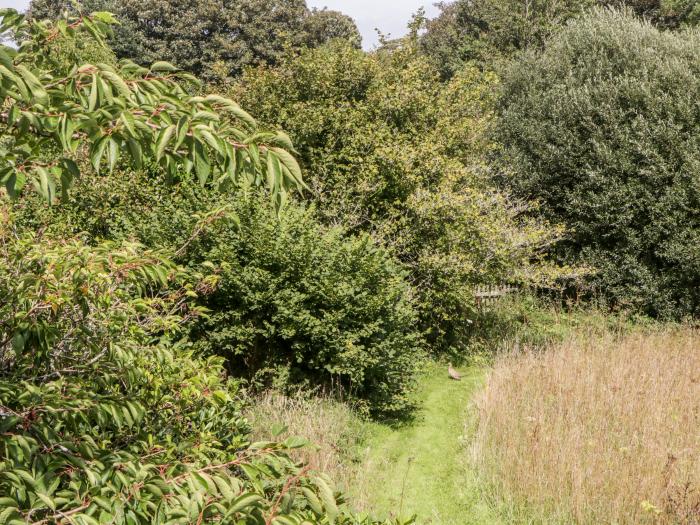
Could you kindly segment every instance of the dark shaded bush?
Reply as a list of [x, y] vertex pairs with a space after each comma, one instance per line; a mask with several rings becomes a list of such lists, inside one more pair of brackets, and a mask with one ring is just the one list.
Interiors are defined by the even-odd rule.
[[543, 216], [553, 221], [562, 221], [570, 228], [571, 238], [553, 251], [561, 261], [587, 264], [598, 270], [589, 283], [594, 292], [603, 294], [612, 304], [635, 308], [652, 315], [679, 317], [700, 312], [700, 105], [700, 36], [697, 32], [665, 33], [622, 12], [600, 10], [574, 23], [550, 41], [543, 53], [526, 55], [514, 63], [504, 78], [497, 137], [505, 146], [506, 174], [502, 182], [520, 197], [541, 200]]
[[271, 220], [269, 207], [254, 199], [246, 205], [236, 206], [241, 228], [228, 228], [206, 237], [193, 249], [217, 266], [218, 286], [202, 303], [212, 311], [209, 317], [197, 325], [193, 334], [201, 350], [226, 356], [231, 370], [238, 376], [269, 371], [289, 384], [310, 383], [346, 389], [350, 397], [362, 399], [373, 413], [396, 414], [411, 406], [408, 396], [422, 352], [422, 340], [416, 329], [416, 316], [409, 287], [399, 266], [366, 235], [344, 238], [340, 229], [322, 231], [310, 212], [292, 207], [282, 212], [279, 221]]
[[192, 335], [200, 352], [227, 357], [227, 369], [237, 376], [257, 379], [283, 387], [304, 384], [311, 386], [336, 387], [374, 413], [395, 414], [410, 407], [410, 389], [424, 349], [412, 296], [403, 268], [365, 235], [345, 236], [342, 229], [328, 229], [318, 224], [314, 212], [292, 203], [277, 215], [267, 196], [235, 197], [206, 190], [186, 180], [172, 187], [164, 186], [158, 175], [116, 173], [111, 177], [94, 177], [78, 184], [75, 196], [58, 208], [45, 207], [36, 200], [26, 199], [22, 204], [21, 223], [27, 228], [47, 228], [47, 232], [86, 232], [90, 239], [134, 239], [146, 245], [177, 252], [176, 260], [195, 269], [205, 263], [209, 290], [198, 302], [209, 309], [209, 317], [194, 323]]

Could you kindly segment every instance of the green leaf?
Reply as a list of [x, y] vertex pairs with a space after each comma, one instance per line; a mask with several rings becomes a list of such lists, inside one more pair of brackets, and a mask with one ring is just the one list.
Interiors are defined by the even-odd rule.
[[227, 108], [232, 114], [241, 120], [246, 124], [252, 129], [257, 128], [257, 123], [253, 117], [248, 113], [236, 105], [235, 106]]
[[268, 188], [272, 190], [274, 195], [276, 194], [280, 185], [282, 176], [281, 171], [280, 165], [278, 159], [273, 155], [267, 155], [267, 184]]
[[169, 141], [173, 136], [176, 130], [176, 125], [173, 124], [163, 129], [160, 133], [156, 142], [156, 160], [160, 160], [162, 158]]
[[108, 145], [110, 138], [109, 136], [102, 136], [93, 144], [91, 149], [90, 156], [91, 163], [95, 171], [99, 173], [100, 169], [101, 161], [104, 154], [105, 150]]
[[273, 524], [282, 525], [298, 525], [298, 522], [296, 522], [287, 517], [283, 516], [276, 516], [272, 521]]
[[208, 155], [200, 142], [195, 142], [193, 152], [194, 150], [194, 157], [193, 161], [195, 169], [200, 185], [204, 186], [209, 178], [211, 171], [211, 166]]
[[176, 139], [174, 144], [173, 149], [176, 153], [180, 147], [187, 137], [190, 122], [188, 116], [182, 116], [178, 122], [177, 126]]
[[[0, 434], [2, 434], [13, 428], [17, 425], [23, 421], [21, 417], [15, 416], [0, 416]], [[10, 498], [0, 498], [0, 507], [3, 505], [2, 500], [4, 499], [6, 500]], [[7, 502], [4, 503], [7, 504]]]
[[167, 62], [163, 61], [159, 61], [152, 64], [150, 68], [151, 72], [171, 72], [178, 71], [178, 68], [171, 64]]
[[293, 182], [308, 189], [303, 181], [301, 170], [295, 158], [287, 151], [283, 149], [275, 147], [269, 148], [278, 158], [291, 174], [293, 178]]
[[153, 484], [147, 484], [143, 487], [143, 489], [150, 493], [158, 499], [162, 499], [164, 495], [163, 492], [157, 485]]
[[24, 336], [20, 333], [16, 333], [12, 338], [11, 343], [12, 348], [17, 358], [19, 358], [24, 350], [25, 340]]
[[276, 423], [272, 425], [271, 429], [271, 433], [273, 437], [278, 437], [284, 433], [288, 430], [288, 426], [283, 424], [277, 423]]
[[80, 171], [77, 165], [74, 161], [70, 159], [65, 158], [61, 161], [65, 170], [70, 173], [73, 178], [78, 178], [80, 175]]
[[98, 100], [98, 91], [99, 93], [97, 77], [95, 74], [92, 74], [92, 78], [90, 92], [89, 96], [88, 111], [92, 112], [97, 108]]
[[115, 73], [111, 71], [101, 71], [101, 76], [105, 79], [109, 81], [112, 86], [116, 88], [117, 92], [119, 93], [127, 99], [131, 99], [132, 93], [130, 89], [126, 83], [120, 76]]
[[141, 169], [143, 165], [143, 155], [141, 146], [139, 142], [134, 139], [127, 139], [127, 149], [128, 149], [134, 165], [136, 169]]
[[20, 113], [20, 110], [17, 104], [13, 104], [8, 112], [7, 123], [10, 127], [14, 125], [18, 118]]
[[37, 492], [36, 495], [40, 500], [52, 510], [56, 511], [56, 505], [54, 500], [50, 497], [43, 494]]
[[90, 14], [91, 18], [107, 24], [115, 24], [119, 22], [117, 20], [112, 13], [103, 11], [98, 12], [94, 12]]
[[45, 198], [48, 203], [53, 203], [55, 196], [55, 182], [48, 172], [44, 167], [36, 167], [35, 171], [38, 177], [34, 182], [35, 187], [40, 194]]
[[228, 481], [222, 477], [216, 476], [211, 476], [219, 492], [228, 500], [232, 500], [234, 497], [234, 493], [229, 485]]
[[219, 154], [224, 155], [224, 149], [221, 144], [220, 141], [215, 138], [212, 133], [207, 130], [199, 129], [197, 134], [202, 136], [207, 144], [215, 151]]
[[319, 494], [325, 508], [327, 514], [330, 521], [333, 522], [339, 511], [337, 505], [333, 491], [326, 482], [326, 481], [320, 478], [315, 478], [315, 482], [319, 489]]
[[282, 444], [287, 448], [291, 449], [302, 448], [307, 446], [311, 443], [307, 439], [297, 436], [291, 436], [285, 440]]
[[309, 505], [314, 512], [318, 515], [323, 515], [323, 508], [321, 502], [317, 496], [310, 488], [306, 487], [302, 487], [301, 491], [304, 495]]
[[253, 506], [264, 499], [260, 495], [253, 493], [247, 493], [240, 496], [233, 501], [230, 506], [226, 516], [227, 518], [231, 516], [237, 512], [240, 512], [245, 509]]
[[5, 186], [11, 198], [16, 198], [23, 188], [26, 183], [26, 177], [24, 173], [20, 172], [12, 171], [9, 175], [5, 181]]
[[13, 64], [13, 60], [8, 52], [8, 48], [0, 45], [0, 64], [1, 64], [8, 69], [13, 69], [14, 65]]
[[113, 173], [115, 167], [117, 163], [120, 153], [119, 143], [112, 137], [110, 137], [109, 144], [108, 154], [109, 164], [109, 168], [110, 174]]
[[273, 146], [281, 147], [288, 151], [294, 151], [294, 147], [292, 142], [289, 136], [285, 132], [278, 131], [272, 138], [268, 139], [268, 143]]
[[23, 65], [19, 65], [15, 66], [16, 72], [17, 70], [29, 88], [33, 96], [39, 103], [44, 104], [48, 103], [48, 94], [39, 80], [30, 70]]
[[[0, 511], [0, 525], [12, 523], [12, 520], [17, 518], [21, 516], [19, 510], [16, 506], [16, 502], [11, 503], [14, 506], [8, 506]], [[25, 520], [20, 520], [23, 525], [25, 524]]]

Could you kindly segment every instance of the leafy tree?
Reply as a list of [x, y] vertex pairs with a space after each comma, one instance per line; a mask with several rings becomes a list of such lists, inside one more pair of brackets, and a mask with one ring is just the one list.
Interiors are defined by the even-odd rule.
[[423, 49], [447, 78], [467, 62], [473, 61], [490, 66], [500, 58], [507, 57], [520, 50], [540, 46], [551, 32], [572, 17], [579, 14], [595, 4], [597, 0], [459, 0], [440, 3], [441, 13], [437, 18], [429, 22], [421, 43]]
[[700, 20], [700, 5], [694, 0], [458, 0], [439, 4], [441, 11], [438, 17], [428, 22], [426, 34], [422, 38], [422, 49], [440, 69], [443, 77], [449, 77], [461, 68], [467, 62], [473, 61], [490, 68], [501, 59], [507, 59], [517, 52], [526, 49], [540, 49], [549, 36], [565, 26], [566, 22], [597, 6], [628, 8], [638, 15], [664, 28], [676, 28], [684, 24], [691, 24]]
[[264, 68], [248, 71], [232, 91], [254, 109], [262, 122], [286, 128], [294, 139], [322, 220], [329, 225], [345, 224], [352, 232], [367, 232], [379, 239], [406, 265], [417, 295], [421, 329], [427, 334], [434, 350], [461, 349], [474, 314], [473, 288], [476, 284], [511, 279], [530, 280], [525, 274], [536, 247], [552, 233], [547, 228], [521, 223], [518, 207], [489, 186], [487, 168], [482, 159], [495, 147], [485, 135], [490, 126], [497, 81], [494, 75], [481, 73], [471, 68], [445, 87], [435, 69], [417, 52], [415, 40], [410, 38], [377, 53], [368, 55], [340, 41], [290, 58], [277, 68]]
[[[254, 120], [233, 101], [216, 95], [194, 96], [188, 94], [182, 82], [197, 82], [191, 75], [180, 72], [167, 62], [156, 62], [148, 69], [127, 61], [115, 67], [103, 63], [74, 65], [66, 74], [64, 54], [55, 53], [54, 40], [69, 41], [80, 31], [88, 31], [96, 41], [101, 42], [113, 18], [108, 12], [54, 23], [28, 21], [14, 10], [1, 10], [0, 35], [10, 30], [23, 39], [18, 50], [0, 45], [0, 96], [7, 110], [1, 117], [4, 124], [0, 164], [0, 180], [12, 196], [18, 194], [29, 180], [48, 201], [54, 201], [58, 180], [64, 194], [80, 171], [80, 159], [87, 157], [96, 173], [105, 167], [112, 172], [124, 151], [128, 153], [133, 167], [140, 168], [146, 159], [153, 159], [174, 179], [179, 172], [195, 172], [202, 185], [213, 179], [219, 185], [259, 184], [264, 176], [274, 196], [281, 201], [288, 186], [302, 186], [300, 169], [288, 150], [292, 149], [286, 134], [260, 133]], [[48, 159], [44, 154], [48, 145], [57, 148], [58, 154]]]
[[[111, 44], [119, 58], [129, 58], [142, 65], [165, 59], [180, 68], [206, 80], [216, 80], [222, 77], [238, 75], [247, 65], [275, 64], [287, 49], [296, 49], [304, 45], [316, 46], [334, 38], [347, 38], [359, 46], [359, 32], [351, 18], [334, 11], [310, 11], [304, 0], [190, 0], [80, 0], [81, 11], [90, 12], [94, 10], [114, 12], [120, 22]], [[70, 0], [32, 0], [30, 10], [31, 16], [41, 19], [56, 19], [65, 10], [76, 12]]]
[[0, 209], [0, 465], [0, 514], [5, 523], [60, 523], [65, 520], [84, 525], [105, 522], [140, 524], [210, 522], [371, 524], [373, 520], [350, 516], [327, 478], [296, 466], [286, 452], [305, 443], [296, 437], [281, 443], [249, 443], [236, 381], [225, 379], [221, 358], [198, 358], [181, 339], [183, 321], [202, 312], [188, 304], [189, 297], [206, 289], [206, 279], [195, 288], [182, 285], [185, 274], [160, 253], [132, 244], [99, 244], [91, 248], [76, 239], [42, 239], [16, 230], [5, 198]]
[[329, 10], [325, 8], [320, 10], [314, 8], [305, 21], [305, 43], [307, 47], [314, 48], [334, 40], [339, 39], [344, 40], [359, 49], [362, 43], [362, 37], [353, 19], [339, 11]]
[[698, 238], [700, 222], [700, 198], [697, 175], [700, 164], [700, 111], [697, 102], [700, 96], [700, 40], [696, 32], [663, 32], [625, 13], [601, 10], [570, 25], [550, 41], [542, 54], [530, 54], [513, 64], [504, 79], [497, 136], [505, 146], [506, 171], [502, 180], [520, 197], [540, 200], [545, 217], [566, 223], [572, 233], [571, 239], [555, 251], [562, 261], [581, 261], [599, 270], [590, 285], [614, 304], [639, 308], [650, 314], [679, 317], [700, 312], [700, 256]]

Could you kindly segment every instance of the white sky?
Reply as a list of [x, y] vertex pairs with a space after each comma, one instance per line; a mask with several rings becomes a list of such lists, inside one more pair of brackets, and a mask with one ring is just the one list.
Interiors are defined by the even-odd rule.
[[[431, 17], [436, 15], [438, 10], [432, 4], [434, 0], [307, 0], [307, 4], [311, 7], [327, 8], [341, 11], [353, 17], [356, 21], [363, 36], [364, 47], [370, 50], [377, 42], [377, 37], [374, 28], [378, 28], [384, 33], [396, 38], [406, 33], [406, 27], [411, 16], [422, 6], [426, 8], [427, 14]], [[10, 7], [20, 10], [25, 10], [30, 0], [0, 0], [0, 7]]]
[[307, 0], [307, 4], [311, 7], [327, 8], [344, 12], [354, 18], [363, 36], [363, 44], [366, 49], [372, 48], [378, 41], [374, 28], [378, 28], [384, 33], [396, 37], [403, 36], [406, 32], [408, 23], [412, 15], [421, 7], [425, 7], [427, 16], [431, 18], [437, 15], [439, 10], [433, 4], [436, 0]]

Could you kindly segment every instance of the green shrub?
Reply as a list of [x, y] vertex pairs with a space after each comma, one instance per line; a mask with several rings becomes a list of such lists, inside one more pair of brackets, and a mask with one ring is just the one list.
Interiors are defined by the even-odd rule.
[[400, 42], [396, 49], [367, 54], [341, 43], [303, 52], [273, 69], [265, 68], [248, 71], [232, 91], [267, 124], [285, 128], [293, 139], [322, 220], [326, 225], [345, 224], [351, 232], [366, 232], [378, 239], [407, 267], [418, 304], [421, 330], [426, 333], [433, 350], [440, 353], [451, 347], [464, 350], [464, 339], [474, 312], [474, 284], [512, 279], [529, 280], [536, 247], [550, 238], [552, 231], [544, 226], [520, 220], [521, 204], [515, 205], [489, 185], [484, 157], [495, 147], [485, 134], [492, 124], [493, 101], [498, 83], [496, 76], [469, 68], [445, 85], [434, 68], [417, 51], [416, 42], [410, 38]]
[[375, 413], [395, 413], [410, 407], [409, 393], [424, 346], [417, 322], [413, 297], [403, 269], [365, 235], [346, 236], [341, 228], [328, 229], [319, 225], [314, 212], [292, 203], [277, 214], [266, 196], [236, 197], [207, 190], [186, 179], [173, 187], [164, 186], [158, 174], [115, 173], [112, 177], [92, 177], [79, 182], [75, 193], [59, 208], [46, 207], [37, 199], [25, 199], [19, 204], [21, 225], [27, 229], [45, 229], [48, 233], [83, 232], [91, 239], [133, 240], [177, 254], [176, 261], [194, 268], [208, 267], [208, 293], [202, 295], [199, 303], [209, 309], [209, 315], [195, 324], [192, 335], [200, 352], [225, 356], [230, 373], [288, 387], [301, 384], [340, 388]]
[[598, 270], [589, 283], [595, 293], [601, 293], [613, 304], [655, 315], [679, 317], [700, 312], [700, 187], [697, 182], [700, 165], [700, 36], [697, 32], [665, 33], [622, 12], [600, 10], [574, 23], [549, 42], [543, 54], [528, 54], [514, 64], [504, 79], [497, 136], [505, 147], [506, 170], [503, 181], [518, 197], [541, 200], [544, 217], [567, 225], [572, 236], [553, 251], [562, 261], [590, 265]]
[[217, 266], [218, 285], [203, 303], [212, 313], [196, 327], [193, 335], [202, 351], [227, 356], [229, 367], [237, 376], [274, 369], [277, 376], [282, 369], [288, 383], [297, 384], [303, 381], [346, 389], [351, 397], [364, 400], [373, 413], [394, 415], [410, 407], [409, 393], [422, 352], [422, 340], [416, 328], [416, 316], [409, 287], [399, 266], [366, 235], [344, 238], [340, 229], [324, 231], [317, 225], [311, 212], [293, 206], [282, 212], [278, 221], [271, 220], [269, 207], [255, 199], [236, 209], [241, 228], [227, 228], [205, 238], [193, 249]]
[[67, 519], [81, 525], [112, 522], [138, 524], [212, 522], [261, 524], [274, 518], [283, 523], [309, 522], [372, 523], [349, 515], [327, 480], [298, 468], [285, 452], [304, 443], [295, 437], [280, 443], [248, 443], [248, 424], [242, 416], [237, 383], [224, 378], [222, 358], [200, 358], [178, 341], [183, 317], [202, 313], [188, 306], [187, 298], [197, 290], [179, 286], [183, 271], [156, 253], [132, 244], [101, 244], [91, 248], [73, 239], [54, 240], [21, 234], [14, 228], [4, 202], [0, 212], [0, 515], [4, 523], [60, 523]]

